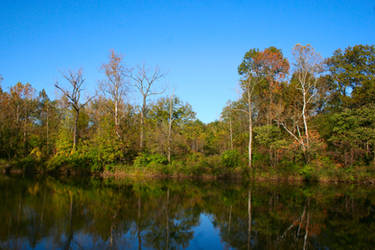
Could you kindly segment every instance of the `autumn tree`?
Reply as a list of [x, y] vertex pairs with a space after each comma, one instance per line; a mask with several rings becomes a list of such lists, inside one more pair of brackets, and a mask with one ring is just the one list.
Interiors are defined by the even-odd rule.
[[262, 82], [265, 83], [269, 86], [266, 86], [260, 90], [264, 92], [258, 94], [267, 96], [268, 100], [267, 111], [267, 125], [271, 125], [274, 119], [274, 113], [275, 106], [277, 101], [275, 96], [280, 93], [280, 80], [285, 78], [289, 71], [289, 63], [287, 59], [283, 57], [282, 51], [274, 47], [269, 47], [264, 50], [257, 53], [254, 59], [256, 61], [258, 74], [266, 80]]

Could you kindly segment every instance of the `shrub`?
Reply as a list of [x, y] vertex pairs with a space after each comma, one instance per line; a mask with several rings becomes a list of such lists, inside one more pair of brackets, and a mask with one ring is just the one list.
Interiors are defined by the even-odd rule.
[[236, 150], [228, 150], [224, 152], [223, 153], [221, 156], [221, 162], [223, 166], [229, 168], [233, 168], [239, 166], [240, 162], [240, 155], [238, 151]]
[[134, 166], [139, 167], [145, 167], [155, 165], [167, 165], [168, 163], [168, 162], [167, 158], [163, 155], [159, 154], [155, 154], [141, 153], [142, 154], [138, 155], [134, 161]]

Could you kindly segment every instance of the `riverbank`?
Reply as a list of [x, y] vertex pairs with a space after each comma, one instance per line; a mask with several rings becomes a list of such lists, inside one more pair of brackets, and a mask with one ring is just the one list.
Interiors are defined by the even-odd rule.
[[252, 180], [266, 182], [280, 182], [295, 183], [308, 182], [331, 183], [364, 184], [368, 184], [375, 185], [375, 175], [374, 170], [370, 170], [363, 167], [353, 167], [350, 171], [342, 169], [321, 169], [309, 170], [309, 173], [304, 172], [304, 167], [301, 167], [301, 171], [297, 173], [293, 173], [284, 171], [279, 171], [272, 169], [267, 170], [261, 169], [254, 169], [250, 171], [244, 168], [238, 170], [234, 173], [222, 175], [198, 174], [187, 174], [176, 172], [168, 174], [162, 172], [155, 169], [151, 170], [143, 169], [135, 169], [131, 166], [127, 166], [122, 169], [108, 171], [108, 170], [102, 172], [98, 175], [103, 178], [114, 178], [119, 179], [131, 177], [139, 179], [144, 178], [148, 179], [159, 178], [188, 179], [219, 180], [225, 179]]
[[24, 159], [19, 161], [0, 161], [0, 174], [18, 175], [20, 174], [66, 176], [97, 176], [103, 178], [114, 178], [118, 179], [132, 177], [139, 179], [143, 178], [147, 179], [154, 178], [191, 179], [214, 180], [222, 179], [241, 180], [246, 181], [251, 180], [277, 182], [309, 182], [332, 183], [350, 183], [375, 184], [375, 166], [355, 166], [344, 168], [339, 166], [329, 165], [314, 165], [312, 164], [303, 166], [293, 165], [278, 167], [261, 167], [249, 169], [247, 166], [229, 167], [225, 167], [214, 161], [205, 161], [198, 164], [187, 165], [182, 162], [174, 162], [171, 164], [161, 163], [143, 164], [137, 163], [132, 165], [120, 164], [109, 164], [99, 168], [96, 166], [89, 165], [89, 162], [65, 162], [52, 166], [45, 161], [37, 161], [28, 159]]

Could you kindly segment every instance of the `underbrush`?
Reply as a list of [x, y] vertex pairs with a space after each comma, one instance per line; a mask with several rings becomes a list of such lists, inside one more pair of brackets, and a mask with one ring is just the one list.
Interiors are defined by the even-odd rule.
[[240, 176], [244, 170], [242, 166], [241, 168], [237, 163], [227, 159], [226, 160], [223, 165], [223, 158], [219, 155], [204, 156], [202, 153], [195, 153], [190, 155], [184, 159], [175, 159], [170, 164], [164, 156], [157, 154], [150, 154], [144, 153], [135, 158], [134, 165], [114, 165], [106, 166], [105, 170], [111, 173], [119, 175], [124, 172], [128, 175], [147, 176], [159, 176], [182, 177], [221, 177]]

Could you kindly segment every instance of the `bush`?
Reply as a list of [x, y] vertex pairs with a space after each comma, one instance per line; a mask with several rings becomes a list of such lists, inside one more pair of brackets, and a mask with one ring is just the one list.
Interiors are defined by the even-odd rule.
[[159, 154], [155, 154], [141, 153], [142, 154], [138, 155], [134, 161], [134, 166], [139, 167], [146, 167], [156, 165], [167, 165], [168, 163], [168, 162], [167, 158], [163, 155]]
[[223, 166], [229, 168], [233, 168], [239, 166], [240, 162], [240, 155], [238, 151], [236, 150], [226, 150], [221, 156], [221, 162]]
[[47, 171], [60, 171], [73, 173], [77, 173], [102, 171], [103, 167], [101, 163], [94, 154], [82, 153], [77, 152], [70, 155], [60, 154], [56, 155], [47, 162]]
[[303, 177], [305, 181], [310, 182], [314, 181], [318, 181], [319, 179], [317, 175], [317, 170], [316, 172], [315, 168], [310, 165], [305, 165], [299, 172]]

